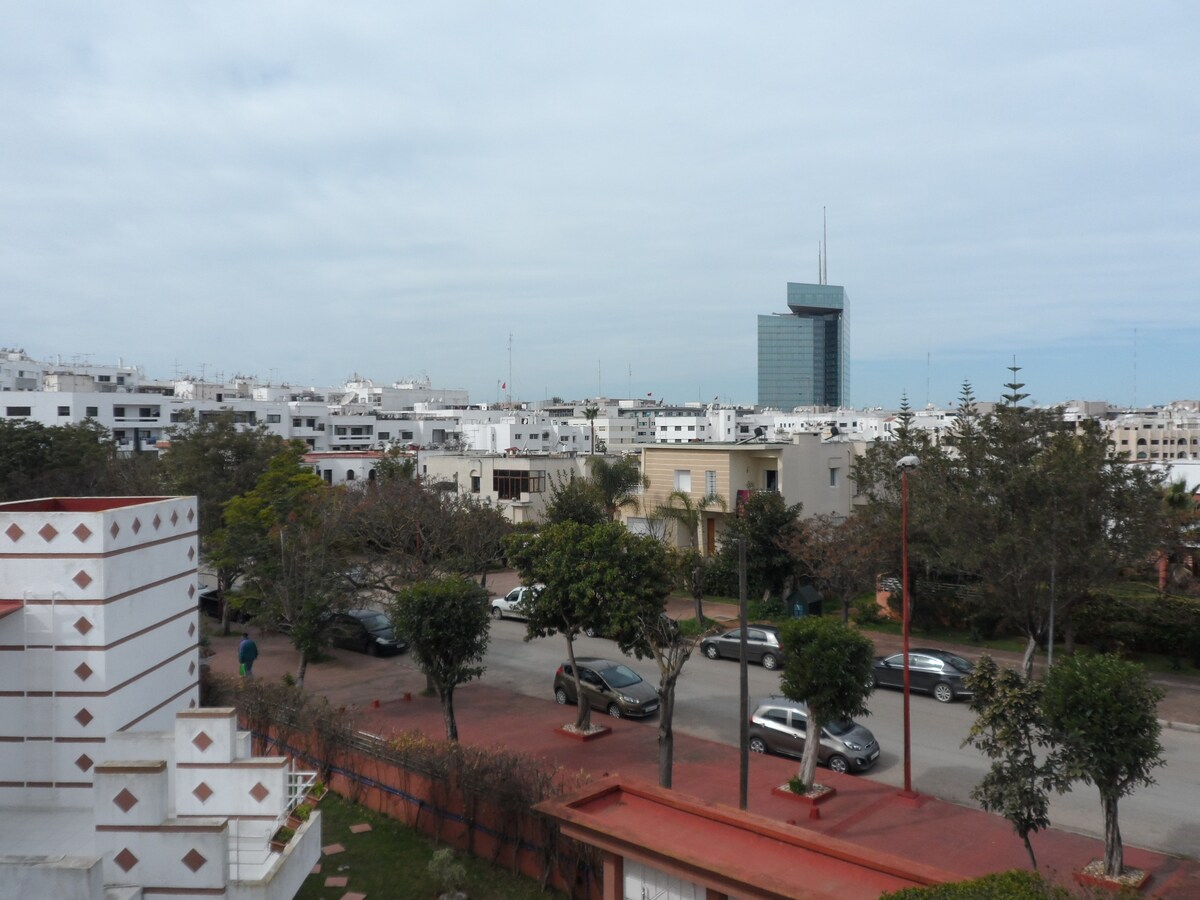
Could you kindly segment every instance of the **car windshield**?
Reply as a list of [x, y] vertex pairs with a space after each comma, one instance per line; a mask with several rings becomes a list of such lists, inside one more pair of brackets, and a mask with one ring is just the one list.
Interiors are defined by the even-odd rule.
[[635, 684], [642, 680], [640, 676], [626, 666], [622, 665], [616, 665], [601, 672], [602, 677], [612, 688], [620, 688]]
[[368, 631], [375, 633], [390, 631], [391, 625], [387, 617], [378, 612], [361, 616], [361, 621]]
[[851, 720], [847, 719], [824, 724], [824, 729], [833, 736], [841, 736], [847, 734], [855, 727], [855, 723]]

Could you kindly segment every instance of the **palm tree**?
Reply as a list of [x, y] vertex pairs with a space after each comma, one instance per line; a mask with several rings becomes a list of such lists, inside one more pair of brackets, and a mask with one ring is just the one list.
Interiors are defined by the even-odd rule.
[[615, 521], [619, 510], [623, 507], [630, 506], [637, 508], [639, 491], [646, 484], [637, 461], [634, 457], [624, 457], [612, 462], [602, 457], [589, 460], [589, 478], [599, 493], [605, 510], [610, 521]]
[[666, 503], [658, 508], [657, 515], [675, 521], [681, 530], [686, 531], [690, 536], [689, 552], [685, 558], [691, 590], [695, 603], [696, 621], [703, 624], [703, 613], [702, 602], [705, 570], [707, 566], [707, 558], [700, 550], [699, 531], [705, 510], [711, 507], [718, 507], [724, 512], [727, 508], [726, 500], [715, 492], [694, 500], [690, 492], [677, 490], [668, 495]]
[[594, 406], [588, 406], [583, 411], [585, 418], [589, 421], [591, 438], [590, 443], [590, 453], [594, 455], [595, 451], [595, 427], [594, 422], [600, 411], [598, 407]]

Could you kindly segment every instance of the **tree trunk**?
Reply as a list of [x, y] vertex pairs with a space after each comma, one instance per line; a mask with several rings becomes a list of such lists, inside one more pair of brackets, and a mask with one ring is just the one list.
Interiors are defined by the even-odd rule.
[[448, 687], [441, 695], [443, 714], [445, 723], [447, 740], [452, 741], [458, 741], [458, 735], [453, 706], [453, 687]]
[[296, 678], [298, 686], [303, 687], [308, 661], [308, 656], [306, 652], [301, 652], [299, 665]]
[[1123, 846], [1118, 821], [1118, 796], [1114, 793], [1102, 793], [1102, 801], [1105, 819], [1105, 843], [1104, 874], [1108, 876], [1120, 875], [1123, 870]]
[[[810, 708], [806, 728], [805, 744], [798, 775], [801, 780], [810, 790], [815, 781], [815, 771], [820, 741], [820, 723], [812, 713]], [[812, 739], [813, 735], [817, 735], [816, 739]]]
[[1027, 645], [1022, 662], [1022, 669], [1024, 677], [1027, 681], [1032, 680], [1034, 655], [1037, 648], [1037, 639], [1030, 635], [1027, 639]]
[[1036, 857], [1030, 840], [1029, 833], [1027, 832], [1021, 835], [1026, 849], [1030, 858], [1032, 867], [1036, 872], [1038, 868]]
[[1064, 639], [1063, 652], [1067, 655], [1073, 655], [1075, 652], [1076, 636], [1076, 630], [1073, 618], [1069, 610], [1065, 616], [1064, 629]]
[[660, 786], [668, 789], [672, 787], [673, 760], [673, 712], [675, 684], [672, 682], [660, 688], [660, 718], [658, 734], [659, 762], [659, 776]]
[[226, 595], [232, 588], [232, 583], [233, 579], [225, 576], [218, 570], [217, 577], [218, 598], [221, 605], [221, 635], [227, 637], [230, 633], [230, 613], [228, 604], [226, 601]]
[[568, 657], [570, 662], [576, 693], [577, 715], [575, 725], [576, 730], [585, 732], [590, 729], [590, 704], [584, 695], [578, 667], [575, 658], [572, 636], [568, 635], [567, 639], [568, 645]]

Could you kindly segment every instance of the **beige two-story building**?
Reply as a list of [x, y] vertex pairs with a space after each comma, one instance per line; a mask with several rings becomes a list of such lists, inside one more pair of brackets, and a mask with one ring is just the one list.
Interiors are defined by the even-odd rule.
[[[726, 521], [753, 492], [772, 491], [780, 493], [787, 504], [801, 504], [804, 518], [820, 515], [849, 516], [854, 491], [850, 476], [856, 445], [849, 441], [823, 440], [817, 434], [795, 434], [790, 441], [645, 445], [641, 448], [643, 472], [647, 482], [639, 509], [626, 511], [626, 523], [635, 530], [647, 530], [658, 508], [667, 504], [672, 492], [688, 493], [695, 507], [702, 506], [698, 534], [694, 539], [675, 523], [666, 523], [668, 541], [677, 546], [691, 546], [693, 539], [705, 554], [713, 554]], [[724, 508], [718, 503], [704, 504], [704, 498], [716, 495], [724, 502]]]

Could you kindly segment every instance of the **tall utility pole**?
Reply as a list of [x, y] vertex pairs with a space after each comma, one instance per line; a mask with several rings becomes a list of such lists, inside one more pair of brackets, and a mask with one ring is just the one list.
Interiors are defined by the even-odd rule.
[[740, 674], [740, 727], [739, 732], [740, 762], [739, 808], [746, 811], [748, 802], [749, 732], [749, 702], [747, 636], [748, 630], [748, 597], [745, 537], [739, 537], [738, 542], [739, 623], [740, 629], [740, 647], [739, 652]]

